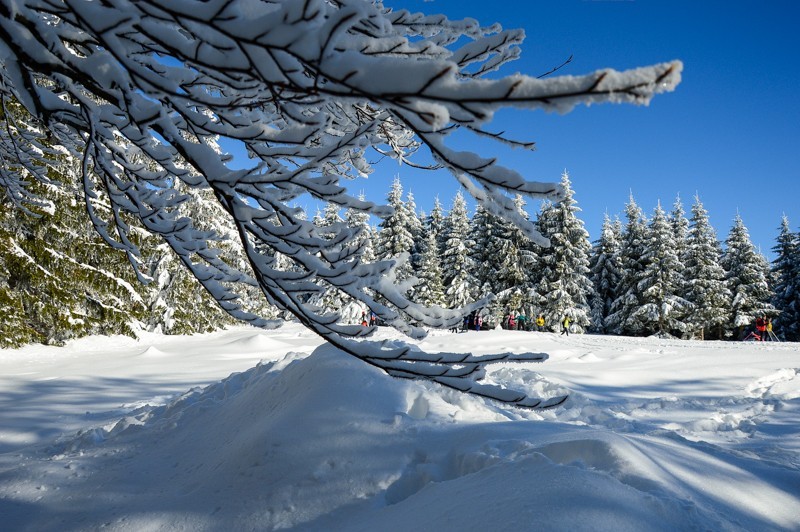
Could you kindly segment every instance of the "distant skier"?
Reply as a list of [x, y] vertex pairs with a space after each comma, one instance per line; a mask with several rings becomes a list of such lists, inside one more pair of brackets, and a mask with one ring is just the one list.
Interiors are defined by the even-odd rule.
[[544, 331], [545, 329], [545, 320], [543, 315], [539, 314], [536, 319], [535, 324], [536, 322], [537, 330], [540, 331]]
[[757, 334], [759, 337], [758, 339], [764, 341], [766, 334], [766, 316], [762, 316], [757, 318], [755, 323], [757, 332]]
[[561, 335], [565, 334], [569, 337], [569, 332], [570, 320], [569, 316], [565, 315], [562, 321], [562, 330]]

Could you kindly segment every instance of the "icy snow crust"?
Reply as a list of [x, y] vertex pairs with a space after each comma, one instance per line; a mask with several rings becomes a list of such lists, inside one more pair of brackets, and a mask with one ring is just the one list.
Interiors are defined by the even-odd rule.
[[[499, 331], [457, 334], [434, 332], [418, 346], [426, 351], [469, 349], [476, 354], [542, 351], [551, 355], [546, 363], [498, 364], [489, 368], [487, 380], [544, 397], [570, 393], [569, 402], [549, 412], [517, 409], [422, 382], [393, 379], [313, 337], [296, 324], [274, 331], [241, 328], [195, 337], [88, 338], [61, 348], [32, 347], [0, 353], [0, 511], [4, 530], [476, 530], [797, 530], [800, 523], [800, 345], [704, 342]], [[60, 437], [36, 427], [47, 422], [65, 428]], [[379, 339], [400, 342], [398, 333], [381, 330]], [[112, 407], [98, 384], [106, 383], [105, 393], [122, 403]]]

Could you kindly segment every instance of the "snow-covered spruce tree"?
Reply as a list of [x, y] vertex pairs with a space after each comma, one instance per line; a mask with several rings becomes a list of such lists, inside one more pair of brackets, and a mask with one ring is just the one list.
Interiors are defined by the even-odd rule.
[[642, 325], [644, 334], [656, 334], [660, 336], [683, 336], [690, 328], [687, 321], [693, 305], [681, 296], [682, 287], [681, 264], [673, 226], [659, 203], [655, 209], [649, 225], [649, 242], [642, 257], [644, 266], [638, 285], [641, 296], [641, 304], [632, 314], [631, 319]]
[[[400, 348], [353, 340], [372, 330], [343, 325], [303, 304], [304, 297], [321, 289], [315, 281], [332, 284], [380, 314], [383, 321], [416, 338], [425, 333], [408, 319], [430, 327], [451, 327], [470, 307], [449, 313], [431, 312], [407, 299], [394, 282], [394, 261], [363, 264], [351, 230], [331, 241], [321, 238], [315, 226], [290, 205], [304, 195], [388, 217], [392, 209], [355, 199], [341, 184], [342, 179], [367, 175], [371, 169], [366, 157], [371, 148], [405, 163], [423, 148], [490, 212], [518, 223], [529, 237], [544, 243], [531, 224], [517, 214], [512, 195], [559, 200], [563, 194], [557, 184], [533, 182], [489, 159], [450, 148], [450, 136], [457, 131], [532, 149], [532, 143], [513, 142], [485, 130], [496, 110], [509, 107], [567, 112], [580, 103], [621, 102], [645, 104], [657, 93], [674, 90], [683, 67], [678, 61], [622, 72], [604, 70], [584, 76], [537, 78], [517, 74], [493, 79], [486, 77], [517, 56], [525, 32], [384, 8], [383, 3], [361, 0], [291, 0], [255, 3], [248, 0], [214, 0], [202, 3], [173, 0], [119, 0], [112, 5], [93, 1], [0, 0], [1, 94], [15, 98], [40, 120], [57, 142], [83, 161], [83, 189], [88, 197], [105, 188], [113, 208], [109, 218], [90, 210], [92, 222], [108, 243], [128, 251], [132, 266], [138, 268], [136, 247], [126, 238], [132, 229], [116, 215], [126, 211], [147, 230], [161, 236], [227, 312], [256, 326], [268, 326], [270, 321], [242, 310], [235, 301], [238, 285], [257, 285], [269, 303], [289, 313], [338, 348], [396, 376], [427, 379], [458, 389], [521, 405], [549, 406], [518, 393], [480, 385], [473, 378], [487, 359], [438, 354], [435, 359]], [[238, 271], [207, 250], [207, 236], [174, 210], [186, 198], [174, 190], [177, 182], [211, 190], [234, 222], [251, 271]], [[254, 164], [243, 169], [206, 142], [217, 135], [246, 150]], [[4, 173], [0, 183], [18, 203], [32, 198], [21, 172]], [[277, 269], [274, 253], [281, 253], [302, 273]], [[19, 160], [36, 180], [43, 176], [34, 160]], [[155, 168], [134, 163], [134, 153], [153, 162]]]
[[561, 184], [565, 192], [565, 199], [558, 203], [546, 205], [542, 210], [537, 221], [540, 232], [550, 240], [551, 246], [540, 251], [538, 273], [539, 278], [536, 287], [539, 298], [539, 310], [554, 330], [561, 331], [563, 316], [569, 316], [574, 331], [583, 332], [590, 324], [590, 312], [589, 301], [592, 295], [593, 287], [590, 279], [589, 256], [591, 249], [588, 232], [584, 229], [584, 222], [577, 217], [579, 210], [567, 171], [562, 174]]
[[415, 288], [415, 301], [424, 305], [431, 307], [435, 305], [442, 307], [446, 305], [446, 300], [444, 286], [442, 280], [442, 270], [439, 252], [437, 246], [436, 237], [434, 232], [429, 229], [425, 231], [424, 245], [422, 247], [419, 268], [416, 275], [419, 280]]
[[708, 213], [697, 195], [691, 209], [691, 217], [686, 247], [682, 260], [684, 265], [685, 293], [684, 297], [694, 305], [689, 321], [695, 334], [704, 339], [708, 337], [722, 339], [726, 325], [730, 319], [731, 295], [725, 280], [725, 272], [720, 263], [722, 250], [714, 229], [710, 224]]
[[619, 284], [616, 298], [612, 304], [605, 324], [609, 333], [634, 336], [648, 333], [644, 325], [633, 317], [642, 303], [639, 285], [646, 265], [644, 259], [649, 240], [647, 223], [642, 211], [631, 194], [625, 213], [626, 221], [622, 235], [620, 254], [620, 263], [622, 274]]
[[[364, 264], [372, 263], [376, 261], [375, 251], [374, 250], [375, 232], [370, 223], [370, 217], [369, 213], [351, 207], [346, 210], [344, 219], [347, 225], [354, 233], [354, 244], [361, 247], [361, 259]], [[339, 311], [341, 322], [347, 324], [360, 324], [363, 315], [369, 312], [368, 308], [365, 304], [358, 300], [351, 298]], [[362, 193], [359, 197], [359, 201], [366, 201]]]
[[672, 230], [675, 248], [675, 252], [679, 260], [676, 273], [680, 278], [676, 280], [679, 284], [677, 291], [677, 295], [685, 299], [688, 288], [687, 281], [685, 277], [683, 258], [686, 253], [686, 248], [688, 244], [688, 237], [689, 221], [686, 216], [682, 201], [679, 195], [678, 195], [668, 216], [668, 220]]
[[[523, 280], [521, 288], [521, 299], [519, 310], [528, 318], [537, 314], [535, 304], [537, 297], [535, 288], [540, 276], [537, 270], [540, 266], [541, 261], [539, 255], [543, 247], [537, 244], [518, 231], [517, 233], [520, 260], [520, 264], [523, 274]], [[525, 202], [521, 195], [516, 197], [517, 209], [521, 212], [525, 212]]]
[[590, 276], [593, 287], [593, 292], [590, 302], [590, 324], [589, 331], [602, 334], [608, 332], [606, 328], [606, 320], [613, 302], [617, 296], [617, 291], [622, 275], [620, 253], [621, 225], [618, 219], [613, 223], [606, 212], [602, 225], [600, 238], [594, 243], [590, 257]]
[[444, 219], [444, 210], [437, 195], [434, 199], [434, 204], [429, 216], [425, 221], [425, 225], [427, 226], [427, 231], [433, 233], [436, 243], [438, 256], [442, 258], [445, 246], [444, 235], [445, 224]]
[[403, 284], [403, 292], [409, 292], [412, 288], [406, 281], [412, 278], [413, 272], [411, 262], [411, 255], [414, 248], [414, 240], [411, 231], [413, 223], [409, 216], [409, 211], [403, 200], [403, 190], [399, 175], [394, 180], [387, 197], [387, 204], [392, 210], [391, 214], [383, 218], [379, 225], [379, 231], [377, 237], [376, 255], [378, 259], [385, 261], [397, 261], [398, 265], [394, 273], [397, 281]]
[[[148, 330], [169, 334], [188, 334], [213, 331], [236, 322], [229, 314], [224, 312], [197, 280], [181, 263], [180, 257], [165, 242], [161, 241], [156, 249], [147, 252], [148, 260], [147, 274], [154, 280], [143, 289], [149, 311], [144, 320]], [[180, 205], [180, 213], [194, 221], [196, 228], [216, 236], [208, 242], [209, 251], [225, 258], [226, 262], [240, 269], [246, 269], [247, 265], [239, 243], [235, 228], [225, 211], [209, 190], [180, 186], [179, 189], [188, 199]], [[273, 318], [277, 316], [277, 309], [268, 305], [254, 286], [243, 286], [237, 303], [249, 311]], [[151, 243], [156, 238], [149, 236], [146, 242]]]
[[408, 224], [408, 228], [413, 244], [410, 253], [410, 264], [412, 271], [416, 273], [419, 269], [425, 244], [424, 242], [425, 238], [423, 231], [423, 223], [417, 210], [416, 204], [413, 193], [410, 190], [406, 195], [406, 200], [403, 205], [406, 211], [406, 217]]
[[463, 196], [459, 190], [454, 198], [452, 207], [445, 218], [443, 235], [444, 249], [441, 260], [442, 277], [445, 293], [445, 302], [448, 307], [454, 309], [460, 308], [475, 300], [474, 287], [475, 283], [471, 275], [472, 270], [468, 256], [467, 241], [469, 230], [469, 220], [466, 202]]
[[[527, 295], [527, 278], [521, 250], [522, 240], [522, 233], [516, 225], [498, 217], [493, 217], [487, 227], [488, 239], [486, 252], [490, 258], [489, 262], [475, 266], [490, 269], [488, 283], [495, 298], [490, 308], [491, 320], [499, 322], [502, 317], [510, 312], [519, 312]], [[517, 202], [515, 207], [521, 216], [525, 216], [521, 205]]]
[[752, 325], [759, 316], [765, 315], [773, 317], [777, 314], [771, 302], [773, 294], [768, 285], [769, 267], [766, 258], [757, 251], [751, 241], [741, 216], [737, 214], [732, 227], [725, 241], [726, 246], [722, 256], [721, 263], [726, 273], [726, 282], [732, 294], [731, 320], [728, 324], [728, 334], [737, 339], [742, 337], [746, 327]]
[[[5, 197], [0, 214], [0, 294], [8, 313], [0, 321], [0, 346], [17, 346], [32, 342], [61, 345], [66, 340], [92, 334], [132, 334], [145, 314], [145, 290], [137, 283], [124, 258], [106, 246], [83, 220], [84, 210], [71, 191], [57, 187], [48, 193], [53, 202], [52, 208], [45, 210], [30, 206], [30, 213], [12, 208]], [[141, 235], [136, 235], [136, 241], [141, 243]]]
[[[124, 257], [110, 249], [86, 223], [82, 197], [75, 189], [80, 167], [39, 130], [26, 130], [17, 126], [31, 120], [26, 111], [14, 99], [5, 101], [0, 109], [0, 155], [4, 159], [0, 175], [25, 171], [24, 166], [12, 163], [16, 159], [27, 157], [40, 159], [41, 179], [28, 183], [28, 191], [49, 198], [31, 203], [20, 209], [13, 208], [14, 194], [4, 196], [0, 203], [0, 316], [0, 346], [18, 346], [32, 342], [59, 344], [68, 339], [91, 334], [132, 334], [145, 313], [144, 290], [138, 284]], [[92, 200], [100, 208], [106, 208], [102, 195]], [[142, 234], [131, 237], [141, 244]], [[34, 145], [26, 145], [26, 140], [34, 140]], [[21, 153], [27, 147], [29, 152]]]
[[773, 248], [776, 257], [772, 264], [772, 273], [776, 280], [773, 304], [781, 313], [775, 320], [775, 330], [777, 335], [788, 341], [800, 341], [800, 234], [791, 231], [788, 218], [784, 215], [781, 221], [780, 231], [776, 244]]
[[467, 241], [468, 255], [471, 275], [473, 280], [475, 293], [482, 299], [493, 292], [494, 272], [496, 268], [494, 261], [495, 257], [491, 257], [489, 246], [494, 234], [493, 226], [498, 219], [487, 212], [479, 203], [474, 214], [470, 220]]
[[[333, 285], [321, 283], [320, 292], [312, 295], [306, 303], [314, 306], [320, 314], [341, 315], [342, 310], [353, 302], [352, 298]], [[345, 227], [349, 227], [340, 215], [341, 206], [329, 201], [325, 206], [322, 213], [317, 214], [318, 219], [313, 220], [314, 225], [320, 229], [320, 236], [333, 241]], [[362, 308], [358, 315], [357, 324], [362, 322], [361, 316], [366, 310]]]

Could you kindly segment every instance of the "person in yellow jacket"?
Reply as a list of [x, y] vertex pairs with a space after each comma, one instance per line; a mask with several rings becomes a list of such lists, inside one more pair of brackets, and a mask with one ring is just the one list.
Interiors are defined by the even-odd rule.
[[536, 319], [535, 322], [538, 331], [544, 331], [545, 321], [543, 314], [539, 314]]
[[566, 314], [562, 320], [562, 330], [561, 335], [562, 335], [566, 334], [568, 337], [569, 335], [570, 318]]

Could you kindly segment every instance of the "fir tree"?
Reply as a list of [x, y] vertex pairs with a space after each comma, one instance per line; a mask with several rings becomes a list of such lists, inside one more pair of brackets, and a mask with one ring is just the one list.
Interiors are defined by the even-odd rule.
[[[325, 205], [323, 212], [316, 215], [321, 219], [315, 222], [316, 226], [321, 228], [320, 235], [331, 242], [329, 251], [341, 250], [341, 246], [336, 243], [337, 237], [348, 226], [340, 216], [341, 206], [330, 202]], [[331, 314], [335, 313], [341, 315], [346, 307], [352, 302], [351, 298], [335, 287], [325, 284], [320, 284], [320, 293], [313, 295], [308, 302], [315, 306], [323, 312]]]
[[772, 265], [772, 274], [776, 278], [774, 304], [781, 313], [775, 320], [775, 326], [776, 334], [788, 341], [800, 341], [800, 234], [790, 231], [788, 218], [784, 215], [782, 219], [777, 244], [773, 247], [776, 257]]
[[659, 202], [649, 225], [649, 242], [645, 249], [643, 260], [644, 268], [637, 286], [641, 294], [641, 305], [631, 314], [631, 319], [641, 325], [644, 333], [650, 334], [682, 336], [689, 328], [686, 320], [693, 305], [680, 295], [682, 288], [681, 263], [675, 238], [675, 231]]
[[[376, 238], [375, 232], [370, 224], [370, 217], [369, 213], [351, 207], [346, 210], [345, 215], [345, 221], [348, 227], [356, 231], [355, 241], [361, 249], [361, 254], [360, 261], [364, 264], [368, 264], [376, 261], [376, 256], [374, 247], [374, 242]], [[350, 299], [340, 311], [341, 318], [344, 323], [355, 324], [361, 323], [362, 315], [366, 314], [369, 310], [363, 303]], [[366, 200], [363, 194], [358, 197], [360, 201]]]
[[671, 226], [675, 252], [679, 259], [679, 263], [676, 267], [676, 281], [678, 284], [676, 295], [687, 300], [688, 285], [684, 270], [685, 265], [682, 261], [686, 254], [688, 242], [688, 231], [690, 223], [686, 216], [680, 196], [677, 196], [672, 209], [668, 217], [669, 224]]
[[768, 285], [769, 266], [766, 260], [761, 254], [757, 252], [751, 241], [747, 230], [741, 217], [737, 214], [732, 227], [726, 240], [726, 248], [722, 257], [722, 265], [726, 272], [726, 278], [727, 284], [732, 293], [732, 313], [728, 332], [738, 338], [742, 337], [746, 327], [752, 324], [760, 315], [775, 316], [775, 310], [770, 301], [773, 295]]
[[[491, 291], [496, 297], [490, 311], [493, 319], [498, 319], [510, 312], [519, 312], [526, 301], [529, 290], [526, 282], [528, 278], [525, 274], [522, 249], [523, 239], [522, 233], [515, 225], [496, 217], [487, 216], [488, 226], [482, 230], [488, 238], [486, 250], [487, 261], [475, 269], [482, 269], [489, 274], [484, 283], [491, 287]], [[524, 216], [523, 206], [517, 197], [516, 211]]]
[[405, 214], [408, 225], [408, 230], [412, 240], [412, 246], [410, 250], [410, 262], [412, 271], [416, 274], [419, 270], [421, 266], [422, 255], [425, 245], [425, 237], [423, 233], [423, 224], [417, 212], [415, 200], [413, 194], [409, 191], [406, 196], [406, 201], [404, 204]]
[[470, 273], [474, 283], [474, 292], [480, 297], [484, 297], [494, 292], [494, 273], [497, 267], [495, 263], [496, 257], [491, 254], [489, 245], [492, 240], [495, 231], [494, 226], [498, 219], [486, 211], [482, 205], [478, 204], [475, 212], [469, 223], [468, 250], [469, 263], [471, 268]]
[[445, 224], [443, 208], [439, 200], [438, 195], [434, 199], [434, 204], [430, 214], [425, 223], [429, 232], [433, 233], [435, 239], [437, 251], [440, 258], [443, 254], [445, 245], [444, 238]]
[[459, 190], [454, 199], [452, 208], [444, 220], [444, 237], [445, 247], [442, 259], [442, 275], [445, 288], [446, 303], [449, 308], [460, 308], [474, 301], [474, 282], [470, 273], [471, 269], [467, 249], [467, 241], [469, 229], [469, 221], [465, 199]]
[[684, 257], [688, 243], [688, 238], [690, 222], [686, 217], [682, 202], [679, 195], [674, 202], [672, 211], [670, 212], [668, 220], [672, 231], [673, 240], [678, 257]]
[[722, 252], [720, 244], [715, 232], [709, 221], [708, 214], [697, 195], [691, 210], [691, 217], [686, 246], [683, 256], [686, 299], [694, 305], [689, 321], [694, 331], [703, 339], [710, 334], [722, 340], [724, 329], [729, 320], [731, 297], [725, 279], [725, 272], [720, 263]]
[[400, 261], [396, 278], [399, 282], [407, 280], [412, 276], [412, 270], [409, 258], [414, 246], [413, 237], [410, 230], [411, 223], [408, 217], [408, 211], [402, 199], [403, 190], [400, 178], [396, 177], [387, 196], [387, 205], [393, 209], [393, 213], [381, 221], [379, 225], [378, 243], [376, 251], [376, 255], [379, 260], [395, 259]]
[[606, 321], [607, 330], [612, 333], [635, 336], [646, 333], [645, 326], [634, 317], [642, 303], [641, 294], [638, 285], [642, 277], [646, 265], [644, 258], [649, 240], [645, 218], [641, 209], [631, 195], [626, 208], [626, 223], [623, 231], [620, 252], [620, 263], [622, 274], [619, 284], [618, 294], [611, 306], [611, 312]]
[[442, 271], [437, 247], [435, 234], [431, 231], [426, 231], [425, 244], [421, 257], [420, 265], [417, 275], [419, 281], [415, 288], [415, 300], [427, 306], [443, 306], [445, 302], [444, 286], [442, 282]]
[[[82, 204], [70, 193], [60, 188], [48, 192], [53, 201], [51, 209], [44, 210], [34, 205], [26, 211], [4, 208], [0, 212], [0, 291], [0, 304], [6, 312], [0, 326], [0, 346], [17, 346], [32, 342], [59, 345], [68, 339], [93, 334], [133, 334], [145, 312], [143, 290], [130, 271], [125, 255], [109, 248], [80, 219], [84, 215]], [[69, 179], [69, 169], [65, 168], [62, 178]], [[137, 234], [136, 241], [140, 247], [142, 235]], [[3, 198], [5, 208], [8, 200]]]
[[[376, 255], [374, 247], [375, 233], [370, 223], [370, 215], [363, 211], [351, 207], [346, 210], [345, 215], [345, 221], [348, 226], [356, 231], [356, 242], [362, 246], [362, 262], [369, 263], [376, 261]], [[364, 197], [362, 193], [359, 200], [364, 201]]]
[[591, 322], [590, 331], [603, 334], [607, 332], [606, 327], [606, 319], [610, 313], [612, 304], [615, 299], [622, 274], [620, 260], [620, 248], [621, 228], [619, 222], [613, 223], [609, 216], [605, 213], [600, 237], [593, 246], [590, 262], [590, 273], [594, 291], [590, 302], [591, 312]]
[[539, 296], [539, 311], [544, 314], [547, 323], [560, 324], [564, 316], [569, 316], [573, 327], [578, 332], [583, 332], [590, 324], [590, 312], [589, 303], [593, 290], [590, 278], [589, 257], [591, 247], [589, 236], [577, 214], [580, 210], [575, 199], [568, 173], [564, 172], [561, 182], [565, 192], [564, 200], [556, 204], [547, 204], [539, 216], [538, 225], [540, 232], [550, 240], [550, 247], [542, 248], [540, 253], [538, 273], [540, 279], [537, 285], [537, 292]]

